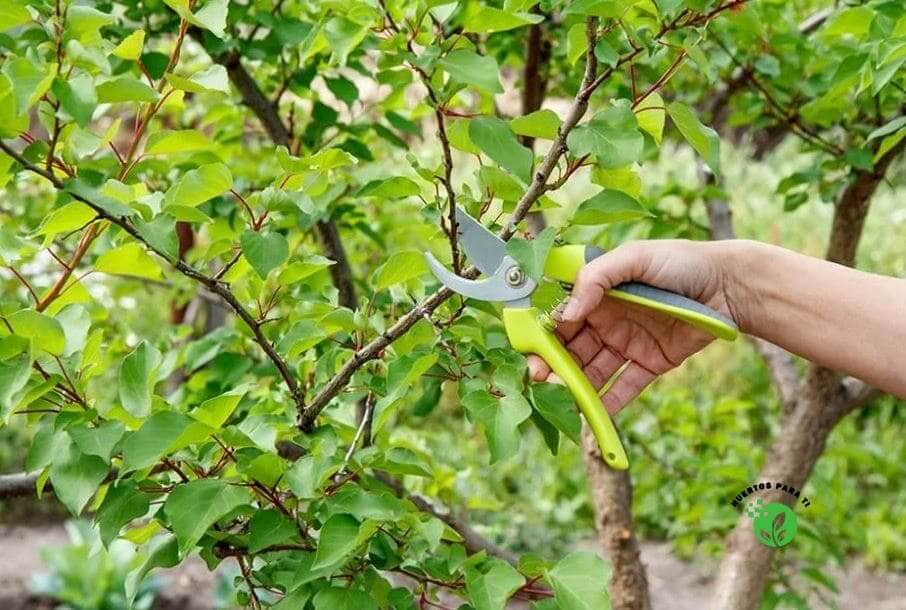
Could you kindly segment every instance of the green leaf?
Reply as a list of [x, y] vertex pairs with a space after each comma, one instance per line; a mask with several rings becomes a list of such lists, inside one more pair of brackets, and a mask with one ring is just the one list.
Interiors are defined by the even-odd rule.
[[507, 123], [500, 119], [491, 117], [482, 117], [471, 121], [469, 127], [469, 135], [471, 140], [481, 151], [507, 171], [526, 183], [530, 183], [533, 161], [533, 154], [529, 149], [520, 144]]
[[547, 227], [532, 240], [526, 240], [519, 238], [512, 239], [506, 243], [506, 251], [519, 265], [522, 270], [528, 277], [537, 282], [542, 278], [547, 258], [556, 236], [556, 230], [552, 227]]
[[116, 19], [110, 14], [104, 13], [92, 7], [81, 5], [72, 5], [66, 12], [64, 38], [74, 38], [83, 44], [88, 45], [100, 44], [101, 40], [100, 29], [113, 23]]
[[330, 496], [328, 503], [331, 514], [344, 513], [351, 515], [358, 519], [372, 519], [384, 521], [390, 521], [399, 519], [409, 511], [405, 507], [404, 502], [387, 492], [373, 492], [367, 491], [356, 485], [347, 484]]
[[427, 264], [422, 253], [412, 250], [408, 250], [392, 254], [376, 273], [375, 286], [376, 291], [384, 290], [389, 287], [419, 277], [428, 271]]
[[79, 201], [73, 201], [55, 210], [45, 218], [35, 235], [45, 235], [48, 240], [61, 233], [68, 233], [86, 226], [97, 214], [91, 207]]
[[622, 168], [610, 169], [601, 168], [596, 166], [592, 170], [592, 174], [591, 178], [592, 182], [607, 189], [611, 189], [621, 191], [635, 199], [640, 199], [642, 189], [641, 178], [633, 166], [627, 166]]
[[42, 69], [35, 65], [27, 58], [21, 57], [8, 61], [3, 67], [3, 71], [12, 83], [16, 99], [16, 109], [19, 114], [24, 113], [46, 93], [54, 80], [55, 71], [51, 65]]
[[[196, 130], [189, 129], [175, 131], [165, 130], [154, 133], [148, 139], [144, 154], [148, 156], [153, 155], [166, 155], [178, 153], [196, 152], [209, 150], [214, 147], [213, 142], [202, 133]], [[231, 176], [228, 182], [232, 183]]]
[[387, 199], [394, 198], [401, 198], [418, 195], [421, 191], [417, 183], [410, 179], [402, 176], [396, 176], [382, 180], [376, 180], [368, 183], [358, 192], [357, 196], [363, 197], [367, 196]]
[[178, 239], [175, 228], [176, 219], [168, 214], [158, 214], [149, 222], [138, 220], [134, 221], [135, 227], [141, 237], [158, 252], [163, 254], [170, 262], [175, 261], [178, 257]]
[[196, 93], [200, 93], [208, 91], [218, 91], [224, 93], [229, 93], [229, 78], [225, 68], [219, 64], [213, 64], [207, 68], [198, 72], [187, 78], [172, 74], [167, 74], [165, 79], [176, 89]]
[[717, 133], [712, 129], [703, 125], [688, 106], [675, 102], [667, 105], [667, 112], [679, 131], [694, 150], [700, 155], [715, 174], [720, 175], [720, 139]]
[[439, 62], [453, 80], [466, 85], [472, 85], [491, 94], [503, 93], [503, 89], [499, 81], [499, 68], [495, 59], [488, 56], [482, 56], [470, 50], [460, 49], [451, 52]]
[[192, 23], [197, 26], [207, 30], [219, 38], [224, 39], [227, 21], [229, 0], [208, 0], [201, 9], [187, 19]]
[[623, 222], [653, 216], [644, 206], [624, 192], [610, 189], [605, 189], [579, 205], [572, 220], [572, 224], [583, 225], [600, 225], [618, 222]]
[[312, 566], [313, 570], [330, 566], [342, 561], [356, 548], [359, 543], [360, 522], [349, 514], [335, 514], [326, 521], [320, 531], [315, 561]]
[[497, 399], [485, 390], [476, 390], [463, 397], [463, 403], [471, 418], [483, 424], [487, 441], [489, 445], [492, 463], [507, 459], [515, 455], [519, 449], [520, 439], [519, 425], [531, 415], [531, 408], [526, 400], [518, 394]]
[[665, 103], [663, 99], [657, 92], [653, 92], [644, 99], [635, 109], [635, 113], [639, 128], [651, 135], [657, 145], [661, 144], [666, 115]]
[[559, 116], [553, 110], [542, 109], [520, 117], [515, 118], [510, 121], [510, 126], [513, 132], [520, 135], [537, 138], [552, 140], [557, 137], [561, 123]]
[[394, 447], [386, 451], [382, 464], [382, 469], [393, 474], [408, 475], [427, 477], [434, 477], [434, 471], [427, 457], [421, 455], [410, 449], [403, 447]]
[[0, 361], [0, 422], [5, 422], [10, 410], [16, 406], [15, 398], [20, 390], [24, 388], [30, 377], [32, 361], [29, 353], [22, 353], [16, 356]]
[[62, 109], [72, 116], [78, 125], [85, 127], [90, 121], [98, 102], [97, 94], [93, 80], [89, 74], [81, 73], [67, 80], [58, 80], [54, 82], [53, 87], [54, 94], [60, 102]]
[[31, 15], [21, 1], [15, 0], [10, 0], [0, 3], [0, 31], [4, 31], [26, 23], [31, 20]]
[[294, 261], [282, 269], [278, 275], [278, 283], [285, 285], [289, 285], [301, 281], [322, 270], [336, 263], [329, 259], [319, 255], [310, 255], [305, 257], [302, 261]]
[[175, 537], [167, 535], [152, 540], [146, 559], [139, 567], [129, 574], [124, 584], [126, 596], [130, 606], [135, 597], [140, 585], [147, 574], [155, 568], [166, 568], [175, 566], [180, 563], [180, 556], [178, 544]]
[[301, 499], [312, 499], [318, 497], [318, 491], [340, 467], [340, 463], [336, 462], [332, 457], [323, 455], [308, 455], [297, 461], [286, 473], [287, 484], [295, 496]]
[[389, 368], [386, 384], [386, 394], [375, 403], [372, 431], [376, 433], [381, 430], [395, 409], [410, 391], [413, 384], [437, 362], [438, 355], [434, 352], [425, 354], [408, 354], [391, 362]]
[[335, 587], [330, 587], [321, 590], [316, 594], [312, 602], [315, 610], [378, 610], [378, 606], [369, 594], [364, 591], [356, 589]]
[[165, 202], [167, 206], [175, 205], [191, 207], [197, 206], [212, 198], [223, 194], [232, 187], [233, 180], [229, 169], [223, 163], [214, 163], [201, 166], [197, 169], [186, 172], [180, 180], [168, 190], [165, 196]]
[[159, 96], [158, 92], [145, 83], [132, 77], [123, 76], [116, 79], [102, 83], [96, 87], [98, 102], [103, 103], [136, 102], [154, 102], [158, 100]]
[[509, 599], [525, 582], [524, 577], [514, 568], [505, 562], [496, 558], [489, 560], [490, 567], [485, 574], [474, 570], [468, 570], [466, 577], [466, 586], [469, 597], [475, 610], [503, 610], [506, 606]]
[[100, 272], [158, 280], [162, 277], [162, 271], [157, 261], [149, 255], [141, 244], [134, 242], [130, 242], [104, 253], [95, 261], [95, 269]]
[[570, 28], [567, 33], [567, 59], [570, 65], [575, 65], [576, 61], [586, 53], [588, 46], [588, 40], [585, 23], [577, 23]]
[[327, 41], [335, 61], [340, 65], [345, 65], [350, 52], [356, 48], [365, 38], [369, 30], [369, 25], [360, 24], [339, 16], [330, 19], [326, 24], [323, 30], [323, 34]]
[[867, 137], [866, 142], [871, 141], [877, 138], [887, 136], [900, 130], [901, 128], [906, 127], [906, 116], [901, 116], [872, 131]]
[[102, 503], [98, 509], [95, 520], [98, 525], [102, 542], [107, 546], [118, 536], [122, 528], [133, 520], [143, 516], [147, 513], [150, 507], [148, 497], [139, 490], [136, 482], [130, 479], [126, 479], [117, 482], [109, 488]]
[[581, 444], [581, 421], [576, 409], [574, 400], [568, 390], [563, 385], [548, 383], [534, 383], [530, 388], [533, 405], [539, 414], [547, 421], [554, 426], [577, 444]]
[[343, 101], [346, 105], [351, 107], [359, 98], [359, 93], [358, 89], [354, 83], [341, 75], [336, 78], [324, 78], [324, 81], [328, 88], [339, 100]]
[[469, 14], [464, 23], [464, 33], [491, 33], [504, 31], [543, 21], [544, 16], [526, 12], [512, 12], [490, 6], [482, 5], [479, 9]]
[[143, 49], [145, 34], [145, 30], [136, 30], [123, 39], [112, 52], [112, 54], [123, 59], [137, 61], [140, 57]]
[[102, 210], [108, 214], [115, 217], [126, 217], [134, 214], [134, 210], [113, 198], [102, 193], [95, 188], [89, 185], [80, 179], [71, 179], [65, 182], [65, 190], [74, 195], [91, 203], [93, 206]]
[[469, 126], [472, 120], [464, 119], [458, 119], [450, 122], [447, 129], [448, 138], [452, 147], [468, 154], [478, 155], [481, 151], [471, 140], [469, 136]]
[[207, 400], [189, 414], [195, 419], [215, 429], [221, 428], [236, 408], [245, 394], [245, 390], [235, 390]]
[[256, 553], [268, 547], [294, 539], [297, 534], [297, 528], [293, 522], [275, 508], [256, 512], [249, 523], [249, 553]]
[[640, 161], [644, 148], [644, 138], [639, 130], [636, 118], [627, 104], [623, 103], [603, 110], [595, 115], [590, 121], [573, 129], [567, 139], [568, 148], [575, 156], [594, 155], [598, 164], [606, 168], [616, 168]]
[[65, 335], [61, 324], [54, 318], [31, 309], [24, 309], [7, 316], [6, 320], [15, 335], [30, 339], [37, 348], [48, 352], [53, 355], [61, 355], [65, 348]]
[[88, 501], [92, 497], [108, 474], [108, 466], [104, 460], [94, 455], [87, 455], [78, 450], [75, 444], [69, 443], [66, 449], [62, 454], [58, 454], [51, 465], [49, 480], [53, 486], [55, 495], [70, 511], [74, 515], [78, 516]]
[[84, 348], [86, 343], [91, 324], [91, 317], [87, 309], [81, 305], [75, 304], [71, 304], [65, 306], [55, 317], [60, 323], [63, 329], [65, 337], [65, 346], [62, 355], [67, 357], [79, 352]]
[[560, 610], [610, 610], [611, 606], [606, 587], [610, 577], [610, 569], [607, 563], [591, 552], [573, 552], [561, 560], [551, 569], [547, 571], [546, 577], [555, 591], [555, 598]]
[[602, 64], [612, 68], [616, 68], [620, 59], [620, 55], [605, 38], [600, 38], [596, 44], [594, 50], [594, 54], [597, 60]]
[[169, 495], [164, 505], [164, 509], [179, 543], [180, 552], [185, 553], [190, 551], [212, 525], [237, 508], [248, 502], [249, 498], [247, 491], [243, 488], [219, 479], [201, 479], [178, 485]]
[[123, 453], [123, 472], [129, 472], [149, 467], [156, 463], [161, 457], [204, 439], [213, 431], [206, 425], [191, 419], [184, 414], [173, 411], [160, 411], [148, 418], [138, 430], [126, 436], [121, 445]]
[[857, 6], [844, 9], [836, 13], [824, 26], [820, 32], [821, 37], [826, 38], [835, 38], [849, 36], [859, 39], [866, 35], [875, 16], [875, 11], [867, 6]]
[[68, 429], [69, 434], [75, 444], [83, 454], [96, 456], [102, 458], [106, 463], [110, 463], [110, 457], [114, 448], [122, 437], [125, 431], [125, 426], [119, 421], [107, 421], [96, 427], [90, 427], [84, 424], [77, 425]]
[[7, 76], [0, 74], [0, 137], [16, 138], [22, 132], [27, 131], [29, 127], [29, 117], [28, 113], [18, 113], [16, 107], [15, 93], [10, 80]]
[[287, 260], [289, 253], [289, 246], [287, 240], [282, 234], [274, 232], [265, 234], [250, 230], [245, 230], [240, 237], [243, 255], [255, 271], [262, 279], [266, 279], [270, 272], [281, 265]]
[[516, 201], [522, 196], [524, 189], [521, 184], [507, 173], [497, 167], [489, 165], [484, 165], [478, 171], [481, 188], [490, 192], [494, 198], [506, 201]]
[[604, 18], [620, 18], [629, 6], [634, 3], [626, 0], [576, 0], [569, 5], [563, 13], [565, 15], [580, 15]]
[[123, 359], [119, 369], [119, 396], [123, 407], [131, 416], [139, 418], [147, 417], [150, 412], [152, 390], [156, 379], [156, 372], [162, 360], [160, 352], [146, 341], [142, 341]]

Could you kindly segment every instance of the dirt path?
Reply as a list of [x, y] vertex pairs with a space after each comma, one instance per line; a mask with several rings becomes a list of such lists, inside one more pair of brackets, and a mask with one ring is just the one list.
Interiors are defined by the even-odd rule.
[[[67, 535], [62, 525], [0, 526], [0, 608], [7, 610], [31, 610], [49, 607], [29, 598], [28, 585], [29, 576], [47, 570], [40, 557], [40, 548], [67, 543]], [[642, 544], [642, 556], [647, 569], [655, 610], [700, 610], [710, 597], [710, 588], [715, 564], [711, 562], [698, 564], [677, 559], [671, 552], [667, 543], [647, 542]], [[841, 593], [837, 600], [839, 610], [906, 610], [906, 574], [874, 573], [854, 564], [835, 574]], [[176, 569], [158, 572], [166, 581], [163, 599], [154, 607], [158, 610], [214, 610], [215, 577], [198, 558], [194, 558]]]

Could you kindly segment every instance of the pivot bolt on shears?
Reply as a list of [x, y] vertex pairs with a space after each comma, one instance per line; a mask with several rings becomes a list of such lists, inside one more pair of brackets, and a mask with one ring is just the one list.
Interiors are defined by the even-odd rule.
[[[480, 280], [470, 280], [452, 273], [429, 252], [424, 253], [431, 271], [442, 284], [462, 296], [479, 300], [503, 303], [502, 317], [506, 334], [513, 349], [524, 354], [537, 354], [561, 378], [571, 392], [595, 437], [603, 458], [612, 469], [628, 469], [628, 460], [620, 439], [599, 395], [579, 366], [553, 331], [555, 324], [549, 313], [533, 305], [532, 295], [540, 285], [525, 273], [516, 260], [507, 254], [505, 242], [468, 214], [456, 207], [459, 242], [468, 258], [486, 277]], [[638, 282], [625, 282], [608, 291], [608, 296], [658, 311], [688, 323], [718, 338], [732, 341], [738, 334], [738, 327], [729, 318], [698, 302], [678, 294]], [[543, 273], [545, 277], [565, 285], [572, 285], [581, 267], [605, 253], [600, 248], [580, 245], [552, 246], [545, 263]]]

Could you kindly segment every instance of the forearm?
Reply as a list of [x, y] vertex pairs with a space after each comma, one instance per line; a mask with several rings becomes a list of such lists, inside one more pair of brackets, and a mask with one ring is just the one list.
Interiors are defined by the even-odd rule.
[[906, 397], [906, 280], [873, 275], [769, 245], [746, 241], [726, 242], [726, 250], [721, 255], [731, 305], [743, 331], [762, 338], [818, 364], [854, 376], [900, 397]]

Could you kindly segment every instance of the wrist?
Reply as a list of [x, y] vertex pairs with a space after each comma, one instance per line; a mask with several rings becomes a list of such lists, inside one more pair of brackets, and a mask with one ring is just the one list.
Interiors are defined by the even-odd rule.
[[713, 242], [712, 259], [719, 278], [720, 288], [731, 316], [743, 333], [754, 334], [764, 305], [762, 295], [756, 284], [766, 266], [770, 265], [769, 259], [771, 247], [749, 240], [734, 239]]

